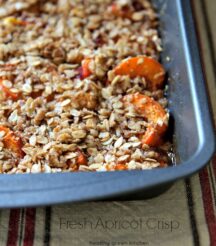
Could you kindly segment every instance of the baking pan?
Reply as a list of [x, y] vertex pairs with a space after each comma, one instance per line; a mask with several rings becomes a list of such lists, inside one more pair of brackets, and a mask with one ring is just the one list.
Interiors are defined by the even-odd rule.
[[189, 0], [154, 0], [153, 2], [158, 10], [160, 21], [160, 26], [164, 49], [161, 59], [168, 72], [169, 78], [169, 89], [168, 94], [170, 114], [174, 120], [174, 140], [175, 150], [178, 158], [176, 165], [167, 168], [144, 171], [125, 171], [119, 172], [85, 173], [32, 174], [0, 175], [0, 207], [10, 207], [33, 206], [70, 202], [103, 199], [141, 193], [142, 197], [146, 197], [158, 195], [169, 187], [175, 181], [193, 174], [205, 166], [211, 157], [214, 151], [214, 133], [209, 110], [204, 78], [202, 70], [192, 14], [191, 6]]

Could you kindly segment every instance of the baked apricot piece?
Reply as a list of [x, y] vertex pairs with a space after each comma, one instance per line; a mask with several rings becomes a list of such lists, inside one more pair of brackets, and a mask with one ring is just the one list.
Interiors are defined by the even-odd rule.
[[115, 66], [114, 73], [117, 75], [127, 75], [131, 78], [140, 77], [144, 77], [147, 81], [147, 85], [149, 89], [153, 91], [158, 89], [162, 87], [164, 83], [165, 75], [165, 71], [163, 67], [159, 62], [154, 59], [150, 57], [142, 56], [136, 56], [138, 57], [134, 57], [123, 60], [116, 68]]
[[90, 63], [92, 60], [91, 58], [86, 58], [82, 61], [81, 74], [81, 78], [84, 79], [88, 77], [92, 74], [92, 72], [89, 67]]
[[111, 12], [114, 16], [118, 17], [127, 18], [131, 18], [132, 14], [132, 13], [129, 8], [127, 8], [119, 6], [115, 3], [113, 3], [110, 7]]
[[13, 152], [16, 153], [17, 157], [22, 158], [24, 155], [24, 151], [23, 153], [22, 148], [23, 144], [21, 138], [15, 135], [15, 133], [8, 128], [3, 126], [0, 126], [0, 131], [3, 131], [5, 134], [3, 138], [3, 141], [5, 148], [9, 149]]
[[167, 129], [168, 125], [168, 118], [169, 118], [168, 114], [159, 103], [150, 97], [139, 93], [135, 93], [135, 94], [128, 95], [124, 97], [124, 102], [126, 105], [131, 104], [134, 106], [136, 112], [146, 119], [150, 124], [150, 125], [146, 130], [145, 134], [142, 137], [142, 143], [151, 146], [158, 146], [161, 142], [161, 138]]
[[161, 136], [158, 132], [154, 127], [149, 127], [148, 129], [147, 127], [146, 133], [143, 135], [141, 140], [143, 144], [146, 144], [152, 147], [155, 147], [160, 145], [162, 141], [161, 140]]
[[82, 165], [86, 166], [87, 164], [87, 159], [85, 155], [82, 151], [78, 149], [78, 151], [77, 149], [78, 155], [76, 159], [76, 163], [75, 164], [71, 164], [73, 163], [69, 160], [68, 159], [67, 163], [72, 170], [72, 171], [76, 172], [79, 171], [79, 167]]
[[115, 167], [115, 170], [121, 171], [126, 170], [128, 170], [127, 166], [124, 164], [119, 163], [119, 165], [118, 163]]
[[13, 92], [10, 88], [9, 88], [5, 86], [2, 79], [0, 79], [0, 90], [2, 90], [4, 92], [5, 96], [10, 98], [15, 101], [19, 99], [20, 95], [21, 94]]
[[106, 165], [106, 170], [109, 171], [115, 171], [113, 170], [119, 171], [128, 170], [127, 166], [125, 164], [121, 163], [117, 163], [116, 166], [113, 166], [109, 164]]
[[83, 165], [87, 165], [87, 159], [85, 155], [82, 151], [78, 150], [78, 155], [76, 161], [76, 162], [78, 166]]
[[12, 25], [25, 26], [29, 23], [25, 21], [11, 16], [12, 17], [7, 17], [4, 19], [4, 23], [7, 25]]

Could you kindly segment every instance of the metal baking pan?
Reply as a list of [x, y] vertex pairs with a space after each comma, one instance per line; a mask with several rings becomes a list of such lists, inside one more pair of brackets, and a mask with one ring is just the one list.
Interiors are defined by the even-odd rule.
[[177, 164], [168, 168], [143, 171], [129, 171], [115, 172], [93, 173], [34, 174], [0, 175], [0, 207], [10, 207], [33, 206], [70, 202], [103, 199], [125, 195], [136, 194], [141, 192], [144, 197], [154, 196], [159, 194], [169, 187], [175, 181], [193, 174], [205, 166], [211, 157], [214, 151], [214, 133], [210, 115], [204, 78], [201, 65], [198, 46], [194, 26], [191, 7], [189, 0], [154, 0], [153, 2], [158, 10], [160, 19], [161, 33], [164, 49], [162, 56], [162, 61], [168, 72], [169, 78], [169, 91], [168, 95], [170, 112], [174, 120], [174, 125], [175, 147], [178, 158]]

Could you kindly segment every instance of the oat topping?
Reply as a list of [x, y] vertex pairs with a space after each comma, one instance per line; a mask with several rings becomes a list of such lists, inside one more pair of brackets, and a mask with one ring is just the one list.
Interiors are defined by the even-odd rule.
[[158, 167], [166, 167], [169, 163], [168, 152], [171, 146], [164, 136], [167, 130], [169, 115], [167, 109], [167, 101], [163, 94], [165, 70], [158, 61], [161, 50], [161, 41], [158, 34], [158, 25], [157, 14], [148, 0], [46, 0], [0, 0], [0, 173], [41, 173], [87, 171], [110, 171], [119, 170], [150, 169]]

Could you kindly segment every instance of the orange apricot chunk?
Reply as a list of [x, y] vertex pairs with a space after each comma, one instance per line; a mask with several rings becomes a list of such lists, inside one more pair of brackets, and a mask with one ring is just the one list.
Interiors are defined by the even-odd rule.
[[163, 86], [165, 77], [165, 71], [163, 67], [159, 62], [154, 59], [150, 57], [144, 56], [138, 56], [136, 57], [128, 58], [124, 60], [118, 65], [115, 67], [114, 72], [117, 75], [127, 75], [131, 78], [140, 77], [144, 77], [147, 81], [147, 85], [149, 89], [153, 91], [159, 89]]

